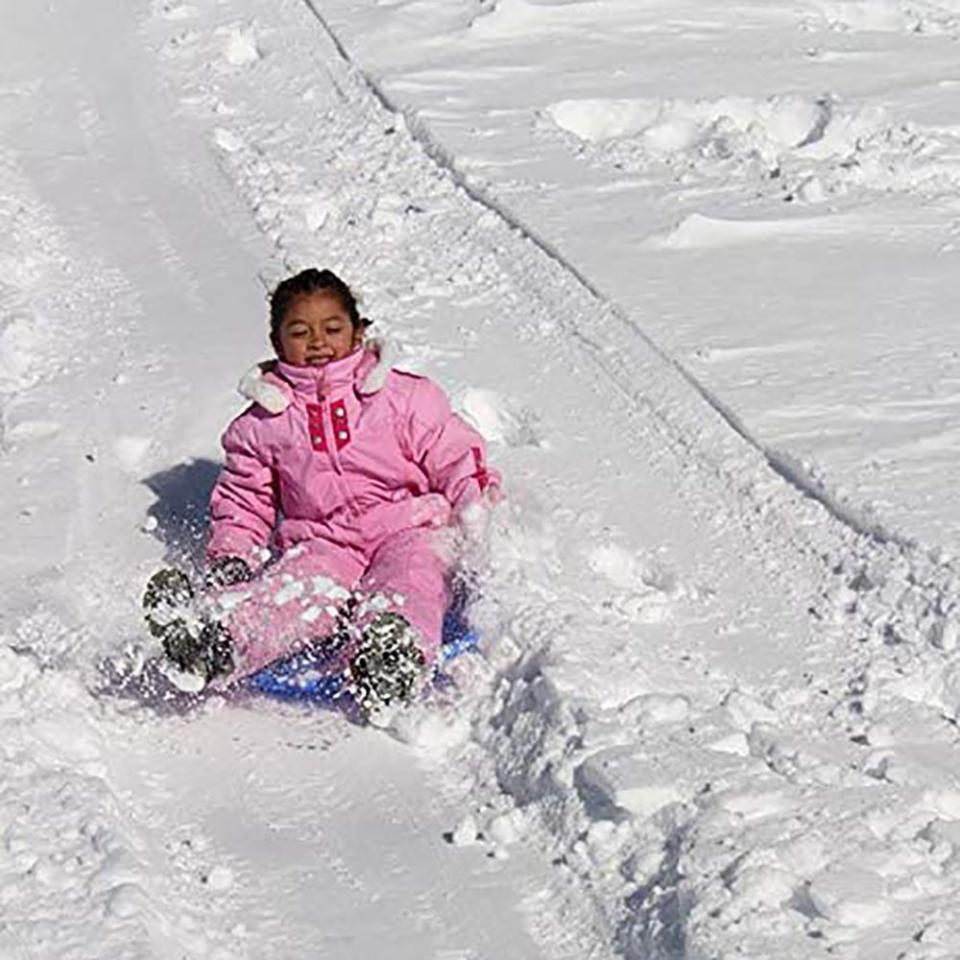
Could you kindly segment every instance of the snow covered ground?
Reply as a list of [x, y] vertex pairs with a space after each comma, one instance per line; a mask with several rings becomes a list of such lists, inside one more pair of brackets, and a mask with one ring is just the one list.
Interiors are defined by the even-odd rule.
[[[4, 494], [0, 680], [0, 958], [232, 957], [778, 957], [949, 958], [960, 954], [960, 691], [954, 466], [957, 359], [949, 321], [955, 284], [959, 6], [949, 3], [530, 3], [303, 3], [298, 0], [105, 1], [93, 6], [58, 0], [9, 10], [0, 40], [0, 472]], [[266, 355], [264, 291], [289, 270], [320, 262], [355, 282], [378, 329], [398, 341], [406, 365], [437, 377], [490, 439], [510, 495], [471, 557], [481, 586], [473, 614], [485, 637], [483, 655], [457, 662], [458, 687], [400, 722], [391, 737], [330, 714], [242, 698], [178, 706], [121, 674], [149, 651], [137, 618], [142, 581], [162, 559], [194, 551], [222, 426], [238, 405], [232, 386], [249, 363]]]
[[617, 303], [695, 378], [729, 406], [752, 438], [793, 461], [807, 477], [882, 526], [931, 545], [958, 546], [960, 501], [956, 486], [960, 361], [954, 332], [960, 257], [960, 6], [951, 2], [780, 0], [753, 3], [509, 0], [486, 4], [445, 0], [389, 3], [332, 1], [321, 5], [351, 53], [396, 105], [426, 129], [474, 186], [494, 196]]

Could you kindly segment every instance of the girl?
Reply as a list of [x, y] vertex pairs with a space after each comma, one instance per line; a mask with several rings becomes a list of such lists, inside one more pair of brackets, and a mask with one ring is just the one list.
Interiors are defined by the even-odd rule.
[[[438, 653], [448, 594], [449, 559], [444, 556], [439, 531], [455, 522], [469, 506], [491, 499], [500, 476], [486, 467], [484, 439], [452, 412], [443, 391], [428, 379], [392, 369], [384, 349], [363, 343], [364, 321], [349, 286], [329, 270], [308, 269], [280, 283], [270, 298], [271, 341], [279, 360], [250, 370], [239, 387], [253, 404], [230, 424], [222, 439], [226, 460], [211, 497], [207, 584], [218, 614], [197, 625], [170, 610], [191, 597], [188, 579], [165, 570], [151, 580], [144, 600], [149, 628], [162, 639], [166, 654], [181, 670], [220, 684], [245, 676], [305, 645], [337, 641], [347, 644], [347, 686], [367, 713], [395, 700], [410, 700]], [[270, 546], [281, 554], [275, 563], [262, 565]]]

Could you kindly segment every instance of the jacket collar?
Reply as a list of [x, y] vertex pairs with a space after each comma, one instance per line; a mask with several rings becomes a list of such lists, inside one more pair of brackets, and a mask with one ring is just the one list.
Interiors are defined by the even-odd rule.
[[290, 385], [295, 393], [309, 400], [315, 400], [341, 393], [353, 386], [365, 361], [372, 359], [362, 347], [358, 347], [350, 354], [338, 360], [331, 361], [321, 366], [295, 366], [282, 361], [277, 362], [275, 370], [276, 375]]
[[361, 394], [374, 394], [382, 388], [392, 367], [395, 352], [390, 344], [382, 340], [371, 340], [348, 356], [320, 367], [298, 367], [279, 361], [270, 361], [256, 365], [246, 372], [238, 385], [238, 392], [271, 414], [281, 414], [297, 395], [309, 400], [338, 393], [351, 387]]

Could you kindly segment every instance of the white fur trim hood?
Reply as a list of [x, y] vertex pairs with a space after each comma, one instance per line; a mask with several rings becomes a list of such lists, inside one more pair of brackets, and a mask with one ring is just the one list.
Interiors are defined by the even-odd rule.
[[[280, 387], [264, 378], [264, 374], [270, 370], [273, 360], [251, 366], [239, 381], [237, 389], [243, 397], [257, 404], [271, 414], [281, 414], [291, 402], [288, 394]], [[363, 348], [377, 355], [377, 362], [367, 373], [357, 390], [364, 394], [373, 394], [379, 391], [385, 384], [396, 357], [396, 350], [391, 342], [379, 338], [368, 340]]]

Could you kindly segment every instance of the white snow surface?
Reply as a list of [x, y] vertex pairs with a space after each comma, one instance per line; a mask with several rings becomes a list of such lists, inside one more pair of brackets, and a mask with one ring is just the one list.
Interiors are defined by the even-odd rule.
[[[883, 0], [760, 3], [507, 0], [165, 0], [11, 5], [0, 33], [0, 473], [4, 498], [0, 623], [0, 959], [391, 958], [950, 958], [960, 955], [960, 716], [957, 428], [956, 269], [960, 172], [960, 3]], [[381, 729], [357, 727], [340, 714], [241, 696], [175, 696], [149, 666], [157, 651], [138, 619], [143, 581], [161, 562], [196, 560], [222, 426], [241, 405], [232, 388], [241, 372], [268, 355], [264, 291], [294, 268], [329, 265], [358, 286], [366, 313], [399, 345], [401, 365], [433, 375], [489, 439], [508, 497], [467, 539], [482, 649], [451, 666], [452, 683]]]
[[784, 0], [653, 0], [501, 0], [497, 2], [326, 0], [322, 14], [360, 68], [472, 187], [509, 213], [623, 312], [731, 412], [754, 443], [789, 460], [808, 483], [903, 538], [956, 550], [960, 539], [960, 494], [956, 485], [960, 359], [954, 334], [960, 258], [960, 67], [960, 6], [956, 2]]

